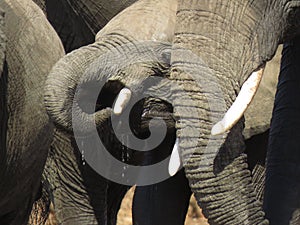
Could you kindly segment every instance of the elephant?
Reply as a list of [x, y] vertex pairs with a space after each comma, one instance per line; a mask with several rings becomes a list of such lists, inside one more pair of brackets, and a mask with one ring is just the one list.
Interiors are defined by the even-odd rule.
[[[210, 224], [268, 224], [261, 205], [257, 199], [246, 162], [242, 132], [244, 126], [241, 117], [252, 97], [254, 92], [245, 99], [241, 98], [237, 94], [244, 94], [242, 85], [246, 80], [245, 88], [250, 87], [254, 90], [261, 74], [261, 67], [272, 58], [279, 43], [286, 41], [299, 33], [299, 1], [274, 1], [270, 2], [254, 1], [231, 1], [225, 2], [216, 0], [202, 2], [180, 1], [177, 13], [177, 20], [171, 55], [172, 55], [170, 79], [178, 82], [179, 89], [176, 85], [172, 91], [175, 100], [173, 113], [179, 117], [177, 128], [181, 155], [186, 175], [189, 180], [190, 185]], [[255, 85], [249, 81], [253, 79], [257, 81]], [[206, 98], [200, 96], [204, 91]], [[193, 135], [197, 130], [200, 135]], [[187, 105], [188, 97], [191, 98]]]
[[[243, 134], [244, 122], [241, 118], [251, 99], [242, 107], [237, 116], [229, 117], [226, 111], [232, 112], [231, 105], [237, 97], [242, 85], [253, 71], [255, 76], [261, 76], [261, 67], [272, 58], [278, 45], [299, 32], [299, 24], [291, 23], [299, 20], [298, 1], [288, 2], [276, 1], [272, 6], [267, 3], [245, 1], [222, 3], [218, 0], [200, 3], [185, 1], [179, 1], [176, 16], [175, 34], [173, 39], [173, 31], [167, 33], [172, 40], [171, 59], [171, 73], [166, 77], [173, 85], [170, 90], [173, 107], [179, 145], [179, 156], [182, 162], [189, 184], [210, 224], [269, 224], [264, 215], [261, 202], [256, 198], [256, 193], [248, 167]], [[68, 130], [72, 130], [72, 113], [74, 109], [82, 124], [81, 129], [83, 133], [89, 132], [89, 122], [95, 117], [96, 126], [101, 128], [103, 123], [110, 117], [112, 104], [106, 105], [106, 109], [96, 108], [95, 114], [87, 114], [78, 106], [72, 109], [72, 102], [74, 98], [69, 92], [74, 93], [78, 83], [84, 86], [84, 81], [78, 81], [86, 69], [98, 56], [105, 62], [105, 57], [101, 57], [101, 52], [97, 50], [99, 43], [117, 43], [117, 51], [108, 50], [117, 56], [122, 50], [118, 46], [129, 42], [122, 38], [130, 36], [123, 30], [122, 37], [116, 41], [116, 37], [124, 23], [117, 22], [127, 11], [126, 9], [113, 20], [97, 34], [95, 45], [90, 45], [73, 52], [58, 63], [50, 73], [45, 100], [48, 113], [58, 127]], [[121, 75], [111, 75], [110, 79], [116, 80], [133, 91], [136, 96], [140, 93], [136, 86], [143, 85], [136, 80], [141, 80], [141, 76], [130, 77], [124, 71]], [[90, 76], [85, 82], [100, 79], [95, 73], [99, 75], [100, 68], [97, 72], [91, 70], [95, 77]], [[134, 39], [143, 40], [142, 32], [134, 32]], [[51, 80], [58, 73], [66, 75], [61, 76], [62, 80], [55, 79]], [[156, 41], [165, 35], [161, 35], [151, 39]], [[84, 60], [76, 61], [81, 55], [85, 55]], [[134, 54], [136, 45], [130, 47]], [[282, 24], [275, 21], [282, 17]], [[227, 116], [231, 122], [227, 125]], [[142, 1], [131, 6], [139, 5]], [[221, 120], [224, 113], [226, 118]], [[109, 70], [107, 74], [114, 74]], [[94, 46], [93, 51], [88, 49]], [[148, 27], [142, 25], [138, 28]], [[113, 96], [119, 95], [114, 92]]]
[[103, 0], [89, 0], [85, 1], [65, 0], [62, 1], [58, 0], [33, 0], [45, 13], [49, 21], [58, 34], [62, 42], [67, 53], [82, 46], [93, 43], [95, 35], [98, 31], [104, 27], [106, 23], [114, 17], [118, 13], [138, 0], [107, 1]]
[[59, 38], [54, 30], [48, 22], [42, 11], [30, 0], [5, 0], [0, 2], [1, 15], [0, 24], [0, 64], [1, 68], [0, 83], [0, 122], [1, 126], [0, 133], [0, 176], [1, 180], [0, 185], [0, 224], [26, 224], [33, 203], [38, 196], [43, 168], [46, 160], [53, 133], [53, 126], [45, 110], [43, 101], [44, 95], [44, 85], [46, 77], [54, 63], [64, 55], [63, 47]]
[[299, 77], [300, 69], [299, 65], [300, 55], [300, 48], [299, 35], [294, 38], [284, 43], [284, 47], [282, 53], [282, 57], [281, 66], [272, 116], [272, 120], [270, 130], [268, 150], [267, 155], [266, 180], [264, 202], [264, 209], [271, 224], [299, 224], [300, 220], [299, 211], [299, 171], [298, 166], [300, 158], [299, 156], [298, 135], [299, 122], [298, 118], [299, 114]]
[[[70, 96], [66, 96], [66, 89], [75, 88], [88, 69], [99, 68], [91, 65], [96, 59], [98, 63], [106, 64], [108, 62], [118, 64], [119, 58], [109, 59], [111, 49], [118, 52], [128, 44], [127, 48], [134, 62], [136, 57], [142, 61], [128, 65], [119, 72], [124, 75], [124, 81], [118, 79], [114, 82], [113, 72], [108, 72], [108, 75], [99, 76], [100, 80], [109, 76], [109, 80], [100, 94], [96, 108], [99, 113], [96, 117], [96, 121], [99, 121], [98, 133], [109, 152], [121, 161], [124, 160], [128, 163], [139, 165], [158, 161], [172, 150], [174, 133], [174, 119], [168, 119], [170, 113], [166, 113], [163, 118], [168, 122], [167, 131], [166, 140], [154, 150], [154, 154], [141, 154], [126, 148], [125, 157], [123, 147], [112, 134], [111, 124], [108, 119], [111, 113], [110, 107], [114, 98], [124, 86], [123, 82], [130, 82], [126, 74], [135, 74], [141, 80], [147, 83], [153, 77], [165, 77], [169, 67], [169, 55], [175, 22], [176, 0], [155, 1], [145, 0], [136, 3], [119, 14], [98, 32], [95, 43], [76, 49], [61, 59], [52, 69], [47, 78], [45, 96], [45, 105], [49, 115], [55, 125], [54, 140], [51, 146], [44, 173], [50, 185], [57, 219], [59, 224], [115, 224], [118, 209], [123, 196], [131, 185], [126, 183], [121, 184], [108, 180], [103, 174], [98, 175], [85, 160], [88, 154], [86, 148], [94, 143], [89, 136], [85, 137], [88, 127], [83, 122], [80, 126], [82, 135], [79, 147], [74, 134], [74, 128], [72, 122], [72, 102], [74, 97], [71, 90]], [[163, 111], [169, 107], [162, 100], [151, 98], [138, 104], [133, 112], [133, 118], [142, 118], [139, 123], [136, 119], [132, 125], [137, 135], [144, 139], [149, 134], [148, 125], [152, 112]], [[90, 108], [91, 100], [87, 98], [96, 87], [84, 87], [84, 83], [80, 92], [78, 105], [87, 118], [93, 112], [94, 108]], [[177, 179], [186, 181], [182, 175], [175, 176], [172, 182]], [[135, 54], [130, 49], [139, 41], [143, 44], [137, 44]], [[128, 23], [136, 18], [140, 18], [129, 28]], [[157, 87], [165, 86], [158, 81]], [[180, 202], [187, 209], [188, 197], [184, 205]], [[108, 163], [107, 169], [109, 174], [111, 168]], [[74, 84], [67, 84], [68, 81], [75, 81]], [[84, 153], [80, 148], [81, 144], [84, 148]], [[183, 218], [185, 217], [185, 213], [181, 213]], [[118, 78], [123, 76], [115, 74]], [[137, 192], [143, 189], [137, 188]], [[137, 200], [135, 205], [140, 204]]]
[[[258, 201], [263, 202], [265, 178], [265, 162], [267, 151], [270, 122], [272, 115], [273, 104], [275, 95], [277, 80], [277, 76], [279, 73], [282, 46], [279, 47], [275, 55], [271, 61], [267, 63], [261, 83], [257, 92], [251, 104], [245, 113], [245, 127], [243, 131], [243, 135], [245, 140], [247, 158], [247, 162], [252, 175], [252, 179]], [[183, 199], [188, 199], [191, 193], [188, 184], [181, 174], [185, 171], [181, 170], [179, 173], [180, 177], [166, 180], [157, 184], [142, 187], [137, 191], [143, 193], [133, 198], [133, 224], [175, 224], [179, 222], [179, 224], [184, 224], [186, 210], [183, 206], [186, 201]], [[178, 212], [168, 215], [168, 209], [178, 207]], [[169, 217], [172, 218], [177, 222], [162, 220]], [[180, 208], [174, 199], [174, 198], [182, 204]], [[178, 188], [174, 188], [177, 184]]]

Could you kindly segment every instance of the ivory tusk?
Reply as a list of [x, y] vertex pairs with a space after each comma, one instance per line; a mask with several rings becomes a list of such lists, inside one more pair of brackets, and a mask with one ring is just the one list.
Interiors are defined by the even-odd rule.
[[237, 123], [244, 113], [248, 107], [254, 97], [259, 85], [262, 78], [264, 69], [264, 65], [262, 68], [257, 71], [253, 72], [243, 85], [236, 99], [232, 105], [229, 109], [225, 114], [222, 120], [215, 124], [212, 129], [211, 132], [212, 135], [216, 135], [224, 133], [229, 130]]
[[130, 101], [132, 93], [130, 89], [126, 88], [123, 88], [118, 95], [115, 103], [113, 109], [114, 114], [119, 115], [121, 114], [128, 103]]
[[169, 163], [168, 171], [170, 176], [174, 176], [178, 171], [181, 165], [181, 162], [179, 154], [179, 139], [177, 138], [172, 151]]

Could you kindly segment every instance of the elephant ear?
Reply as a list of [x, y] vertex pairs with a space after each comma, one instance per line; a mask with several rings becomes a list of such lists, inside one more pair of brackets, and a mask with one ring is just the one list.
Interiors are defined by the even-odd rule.
[[0, 10], [0, 79], [2, 76], [4, 65], [5, 56], [6, 42], [6, 37], [4, 31], [4, 18], [5, 14], [4, 13], [4, 9], [3, 11], [1, 7]]

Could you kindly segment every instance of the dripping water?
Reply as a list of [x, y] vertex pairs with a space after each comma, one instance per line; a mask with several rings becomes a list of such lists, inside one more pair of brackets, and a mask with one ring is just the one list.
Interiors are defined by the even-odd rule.
[[81, 155], [82, 165], [85, 165], [86, 164], [85, 159], [84, 153], [85, 154], [84, 150], [83, 146], [84, 148], [84, 143], [85, 142], [81, 141], [81, 150], [82, 148]]

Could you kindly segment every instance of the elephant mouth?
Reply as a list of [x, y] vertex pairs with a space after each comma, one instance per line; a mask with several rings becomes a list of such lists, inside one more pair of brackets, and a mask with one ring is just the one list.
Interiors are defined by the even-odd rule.
[[[81, 85], [80, 93], [78, 96], [78, 106], [86, 113], [91, 114], [98, 113], [107, 109], [111, 109], [111, 113], [105, 119], [105, 124], [98, 132], [101, 139], [105, 140], [105, 145], [116, 158], [120, 158], [124, 161], [123, 157], [124, 153], [120, 154], [120, 151], [126, 151], [129, 156], [125, 161], [130, 164], [137, 165], [145, 165], [154, 164], [168, 157], [175, 150], [174, 146], [176, 142], [176, 134], [175, 121], [173, 113], [173, 106], [165, 100], [149, 96], [136, 101], [136, 96], [139, 94], [133, 93], [122, 83], [116, 80], [105, 82], [105, 84], [100, 91], [95, 104], [95, 99], [90, 97], [98, 88], [97, 83], [85, 84]], [[129, 121], [124, 122], [129, 124], [130, 130], [138, 139], [145, 140], [151, 136], [151, 132], [162, 129], [163, 125], [166, 129], [166, 133], [161, 142], [155, 149], [146, 152], [133, 150], [123, 146], [117, 138], [114, 133], [115, 132], [112, 126], [111, 119], [117, 120], [127, 111], [129, 111]], [[169, 175], [174, 175], [177, 171], [174, 173]], [[118, 149], [117, 151], [113, 149]]]
[[[165, 136], [161, 138], [161, 143], [155, 148], [149, 151], [145, 152], [136, 151], [134, 157], [134, 161], [139, 162], [139, 165], [148, 165], [157, 163], [165, 159], [170, 155], [175, 144], [176, 136], [175, 120], [173, 114], [173, 109], [172, 105], [161, 99], [152, 97], [146, 97], [137, 102], [132, 108], [130, 113], [129, 120], [129, 124], [132, 131], [135, 136], [140, 139], [147, 141], [146, 139], [150, 137], [152, 133], [162, 129], [163, 126], [166, 127], [166, 131]], [[150, 129], [150, 125], [151, 127], [151, 132]]]
[[167, 131], [173, 131], [175, 128], [175, 120], [173, 116], [173, 108], [171, 104], [162, 99], [149, 96], [136, 101], [134, 96], [131, 99], [131, 91], [125, 87], [125, 85], [118, 81], [113, 80], [105, 83], [99, 94], [95, 104], [95, 99], [91, 97], [98, 88], [97, 83], [93, 82], [82, 85], [76, 101], [84, 113], [93, 114], [108, 108], [111, 109], [114, 115], [121, 115], [127, 107], [130, 101], [135, 102], [130, 110], [130, 126], [135, 135], [142, 138], [149, 135], [149, 126], [150, 120], [153, 127], [161, 127], [161, 122], [154, 120], [157, 118], [163, 119], [167, 127]]
[[[152, 128], [152, 132], [156, 129], [161, 129], [162, 126], [166, 126], [167, 130], [164, 138], [161, 143], [158, 147], [159, 149], [163, 148], [163, 152], [161, 149], [158, 153], [151, 154], [153, 155], [149, 158], [154, 158], [154, 161], [150, 160], [152, 164], [158, 162], [171, 155], [168, 168], [169, 174], [170, 176], [174, 176], [180, 168], [182, 164], [179, 154], [179, 141], [176, 135], [176, 130], [175, 125], [176, 123], [173, 112], [173, 106], [169, 103], [159, 98], [147, 97], [137, 102], [133, 107], [131, 111], [130, 118], [130, 126], [135, 135], [140, 139], [144, 139], [148, 138], [151, 134], [149, 128], [151, 123]], [[123, 106], [118, 106], [114, 105], [114, 107], [118, 109], [118, 113], [123, 111], [130, 100], [123, 96], [117, 95], [121, 100], [119, 101], [117, 100], [114, 102], [119, 103]], [[132, 94], [123, 94], [129, 96]], [[120, 93], [123, 91], [121, 89]], [[159, 118], [159, 120], [155, 119]]]
[[158, 129], [163, 125], [160, 120], [156, 120], [156, 118], [162, 119], [167, 127], [167, 133], [174, 132], [175, 128], [175, 121], [173, 115], [173, 109], [172, 105], [163, 100], [158, 98], [148, 97], [137, 102], [132, 109], [130, 116], [130, 120], [135, 122], [131, 123], [132, 129], [136, 136], [140, 138], [146, 138], [150, 136], [150, 131], [149, 129], [150, 125], [150, 121], [152, 126]]

